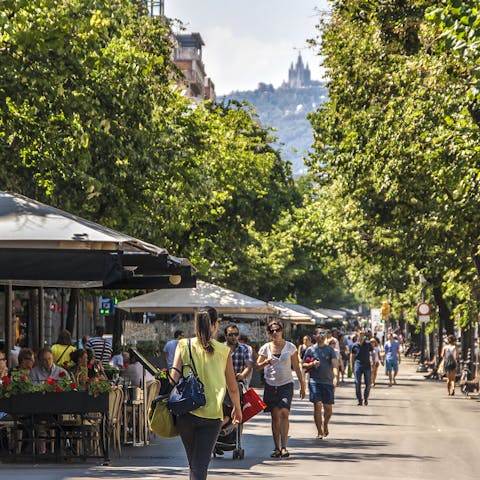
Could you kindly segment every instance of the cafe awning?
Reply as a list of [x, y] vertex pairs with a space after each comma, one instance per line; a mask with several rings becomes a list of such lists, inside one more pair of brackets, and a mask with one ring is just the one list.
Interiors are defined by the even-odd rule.
[[302, 305], [295, 304], [290, 302], [278, 302], [278, 305], [283, 306], [303, 314], [310, 316], [314, 320], [315, 324], [320, 324], [324, 322], [328, 317], [324, 315], [319, 312]]
[[310, 315], [291, 308], [283, 302], [270, 302], [270, 304], [276, 307], [279, 311], [278, 318], [283, 321], [287, 321], [296, 324], [313, 325], [317, 324], [316, 323], [315, 319]]
[[0, 191], [0, 284], [20, 286], [69, 287], [84, 288], [93, 287], [115, 289], [137, 289], [172, 288], [195, 285], [194, 268], [187, 259], [172, 256], [165, 249], [95, 223], [62, 210], [47, 205], [18, 194]]
[[195, 288], [180, 288], [173, 290], [159, 290], [122, 301], [116, 307], [129, 312], [176, 313], [194, 313], [207, 305], [213, 307], [221, 314], [240, 314], [244, 313], [261, 314], [273, 314], [277, 312], [276, 308], [263, 301], [242, 294], [213, 284], [198, 280]]

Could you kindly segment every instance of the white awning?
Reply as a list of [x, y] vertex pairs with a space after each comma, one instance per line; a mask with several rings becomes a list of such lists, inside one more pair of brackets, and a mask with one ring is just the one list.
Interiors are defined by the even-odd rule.
[[259, 314], [276, 314], [276, 308], [265, 302], [213, 284], [197, 280], [197, 286], [193, 288], [180, 288], [168, 290], [159, 290], [123, 301], [118, 304], [117, 308], [131, 312], [174, 313], [194, 313], [206, 306], [214, 307], [219, 313], [228, 314], [254, 313]]

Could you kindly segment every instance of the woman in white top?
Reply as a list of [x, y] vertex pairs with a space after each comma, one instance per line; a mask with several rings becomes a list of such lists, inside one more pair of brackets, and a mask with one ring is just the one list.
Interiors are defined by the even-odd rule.
[[444, 365], [444, 370], [447, 376], [447, 383], [448, 395], [454, 395], [455, 391], [455, 385], [457, 369], [457, 365], [459, 358], [458, 348], [455, 343], [455, 339], [454, 335], [448, 335], [448, 344], [443, 346], [441, 357]]
[[376, 338], [372, 337], [370, 340], [370, 344], [371, 344], [373, 349], [370, 354], [371, 364], [371, 386], [375, 388], [378, 369], [380, 361], [383, 366], [383, 361], [380, 356], [380, 349]]
[[289, 413], [293, 396], [294, 386], [292, 372], [292, 365], [300, 384], [300, 399], [305, 398], [305, 384], [299, 361], [297, 349], [294, 344], [283, 339], [283, 325], [278, 321], [270, 321], [266, 327], [272, 341], [265, 344], [259, 349], [259, 355], [257, 359], [257, 368], [264, 368], [265, 386], [264, 401], [268, 407], [264, 410], [271, 412], [272, 426], [272, 432], [274, 443], [274, 449], [271, 458], [289, 457], [289, 453], [286, 447], [289, 428]]

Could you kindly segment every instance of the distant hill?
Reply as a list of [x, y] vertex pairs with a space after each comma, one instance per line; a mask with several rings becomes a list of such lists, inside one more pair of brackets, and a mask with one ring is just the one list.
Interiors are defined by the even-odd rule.
[[218, 101], [236, 100], [241, 102], [245, 101], [254, 106], [261, 122], [266, 127], [271, 127], [276, 130], [275, 135], [279, 138], [274, 147], [280, 148], [282, 152], [282, 158], [291, 162], [293, 173], [297, 175], [305, 173], [306, 169], [303, 160], [306, 151], [310, 151], [313, 141], [312, 127], [306, 117], [308, 113], [318, 110], [319, 105], [327, 99], [327, 90], [323, 83], [317, 82], [319, 85], [297, 88], [281, 87], [275, 89], [272, 85], [260, 84], [255, 91], [238, 91], [219, 98]]

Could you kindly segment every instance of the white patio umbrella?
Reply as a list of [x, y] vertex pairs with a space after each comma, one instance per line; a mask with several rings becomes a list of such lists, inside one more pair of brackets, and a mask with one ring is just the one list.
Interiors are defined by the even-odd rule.
[[213, 284], [197, 280], [197, 286], [192, 288], [181, 288], [166, 290], [159, 290], [139, 296], [120, 302], [117, 308], [130, 312], [175, 313], [195, 313], [207, 305], [214, 308], [221, 314], [263, 314], [270, 315], [278, 313], [276, 308], [265, 302]]

